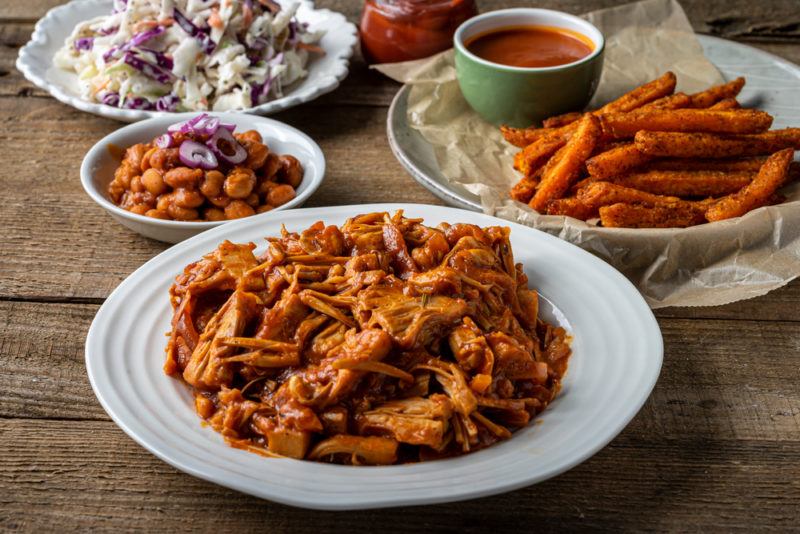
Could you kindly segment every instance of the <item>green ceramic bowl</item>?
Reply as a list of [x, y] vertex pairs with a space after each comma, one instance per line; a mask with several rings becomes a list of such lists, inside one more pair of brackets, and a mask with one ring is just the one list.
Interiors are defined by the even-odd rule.
[[[455, 60], [458, 81], [463, 95], [472, 108], [486, 120], [494, 124], [505, 124], [517, 127], [527, 127], [550, 116], [583, 109], [588, 103], [596, 90], [602, 70], [605, 41], [601, 32], [587, 21], [568, 14], [552, 10], [529, 8], [516, 8], [489, 12], [469, 19], [458, 28], [454, 36]], [[472, 38], [496, 29], [530, 25], [562, 28], [581, 33], [593, 42], [594, 50], [588, 56], [572, 63], [551, 67], [528, 68], [508, 66], [488, 61], [471, 53], [464, 44]]]

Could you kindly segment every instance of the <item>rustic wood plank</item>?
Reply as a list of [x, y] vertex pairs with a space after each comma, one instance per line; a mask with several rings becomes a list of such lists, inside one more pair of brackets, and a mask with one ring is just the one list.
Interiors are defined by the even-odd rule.
[[800, 443], [729, 442], [716, 440], [713, 435], [669, 440], [656, 436], [644, 438], [627, 431], [589, 461], [548, 482], [503, 495], [457, 504], [337, 513], [302, 510], [264, 501], [228, 490], [180, 473], [142, 449], [109, 422], [76, 422], [21, 420], [0, 420], [0, 452], [4, 460], [0, 466], [0, 528], [7, 530], [48, 530], [124, 529], [157, 527], [161, 531], [215, 531], [268, 530], [272, 532], [424, 532], [445, 530], [455, 532], [518, 531], [521, 519], [538, 530], [560, 532], [582, 529], [635, 530], [739, 530], [757, 517], [760, 530], [791, 529], [798, 519], [797, 495], [800, 476]]
[[785, 286], [760, 297], [714, 307], [701, 307], [663, 308], [655, 311], [655, 315], [660, 318], [675, 317], [696, 318], [738, 319], [772, 321], [800, 321], [800, 315], [798, 311], [800, 304], [800, 279], [796, 279]]
[[60, 0], [39, 0], [9, 1], [4, 2], [2, 13], [0, 11], [0, 21], [7, 22], [34, 22], [40, 18], [50, 9], [67, 2]]
[[[629, 431], [642, 436], [657, 435], [672, 439], [713, 435], [716, 439], [790, 441], [800, 441], [800, 393], [796, 386], [800, 376], [800, 351], [795, 350], [800, 342], [800, 323], [753, 321], [701, 321], [665, 318], [660, 320], [665, 342], [665, 361], [660, 381], [640, 416], [630, 425]], [[87, 380], [83, 360], [83, 342], [98, 305], [61, 304], [0, 301], [0, 392], [0, 417], [107, 420], [106, 415], [96, 401]]]
[[96, 400], [89, 384], [84, 364], [84, 340], [99, 305], [72, 305], [14, 302], [0, 302], [0, 393], [0, 417], [18, 417], [108, 420], [107, 416]]
[[[795, 0], [771, 0], [763, 2], [754, 2], [747, 0], [682, 0], [681, 4], [697, 31], [713, 31], [722, 35], [738, 37], [747, 36], [765, 36], [771, 38], [794, 38], [800, 36], [797, 25], [800, 19]], [[51, 8], [64, 3], [64, 0], [7, 0], [3, 10], [0, 14], [0, 22], [33, 22], [42, 16]], [[628, 0], [545, 0], [536, 3], [536, 7], [555, 9], [577, 14], [606, 7], [627, 3]], [[317, 0], [316, 5], [344, 13], [351, 21], [357, 22], [363, 3], [359, 1], [347, 0]], [[510, 7], [518, 7], [520, 2], [512, 0], [480, 0], [479, 7], [482, 12]]]
[[[769, 51], [796, 63], [800, 63], [800, 47], [796, 46], [800, 39], [800, 16], [791, 0], [743, 6], [747, 0], [732, 2], [695, 1], [682, 3], [697, 32], [746, 41], [752, 45]], [[57, 0], [36, 0], [32, 6], [22, 2], [11, 2], [6, 15], [0, 14], [0, 41], [0, 96], [46, 95], [44, 91], [27, 82], [13, 66], [18, 50], [29, 38], [34, 22], [50, 8], [61, 3]], [[377, 75], [370, 75], [357, 53], [351, 73], [338, 91], [318, 101], [319, 104], [337, 103], [388, 104], [396, 89], [391, 83]], [[540, 6], [578, 13], [623, 3], [627, 0], [593, 0], [589, 2], [550, 0]], [[344, 12], [353, 23], [358, 21], [361, 3], [344, 0], [319, 1], [317, 5]], [[482, 11], [517, 6], [514, 1], [494, 1], [481, 2]]]
[[[139, 447], [110, 422], [92, 394], [83, 365], [83, 339], [100, 302], [121, 279], [166, 246], [123, 230], [83, 194], [76, 171], [86, 149], [120, 124], [92, 117], [58, 104], [23, 79], [13, 66], [19, 46], [27, 41], [36, 19], [62, 0], [5, 0], [0, 8], [0, 121], [8, 126], [0, 148], [4, 197], [0, 216], [0, 402], [0, 530], [92, 530], [105, 529], [327, 531], [369, 532], [518, 530], [521, 520], [539, 530], [753, 530], [791, 531], [800, 521], [800, 328], [800, 280], [760, 298], [715, 308], [668, 309], [657, 312], [665, 341], [665, 363], [659, 383], [641, 412], [613, 443], [583, 465], [549, 482], [506, 495], [460, 504], [338, 514], [303, 511], [262, 501], [194, 479], [169, 467]], [[409, 178], [391, 156], [384, 135], [385, 108], [398, 87], [357, 61], [342, 87], [312, 104], [277, 116], [316, 137], [328, 157], [329, 176], [309, 206], [397, 200], [401, 190], [405, 201], [438, 202]], [[800, 64], [800, 17], [795, 0], [682, 0], [696, 31], [741, 40]], [[536, 5], [577, 13], [629, 0], [547, 0]], [[340, 10], [356, 21], [362, 2], [353, 0], [318, 0], [317, 5]], [[480, 0], [482, 10], [520, 5], [512, 0]]]
[[765, 51], [787, 60], [795, 64], [800, 64], [800, 47], [797, 42], [784, 43], [780, 42], [766, 42], [755, 39], [754, 40], [736, 39], [748, 45]]

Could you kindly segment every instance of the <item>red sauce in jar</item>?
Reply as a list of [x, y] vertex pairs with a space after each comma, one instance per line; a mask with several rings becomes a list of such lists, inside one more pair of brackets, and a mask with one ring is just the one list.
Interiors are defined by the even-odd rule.
[[362, 54], [369, 63], [385, 63], [412, 60], [429, 56], [452, 47], [452, 39], [456, 29], [461, 23], [477, 14], [477, 9], [474, 0], [366, 0], [360, 23], [361, 43]]
[[468, 50], [480, 58], [496, 63], [516, 67], [548, 67], [562, 65], [577, 61], [591, 54], [594, 48], [592, 41], [582, 34], [567, 29], [541, 26], [522, 26], [497, 29], [477, 36], [465, 43]]

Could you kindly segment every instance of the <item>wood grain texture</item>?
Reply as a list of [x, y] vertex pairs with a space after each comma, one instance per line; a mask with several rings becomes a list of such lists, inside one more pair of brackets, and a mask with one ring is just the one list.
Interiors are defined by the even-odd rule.
[[[266, 502], [184, 475], [142, 449], [111, 422], [91, 392], [84, 366], [84, 337], [99, 306], [121, 279], [168, 246], [141, 237], [119, 226], [82, 192], [77, 172], [84, 153], [100, 138], [121, 124], [81, 113], [57, 102], [25, 80], [13, 66], [19, 49], [29, 38], [36, 20], [63, 0], [0, 0], [0, 182], [3, 193], [0, 216], [0, 531], [107, 530], [325, 532], [486, 532], [603, 530], [660, 531], [790, 531], [800, 522], [800, 280], [759, 298], [720, 307], [663, 309], [657, 313], [666, 346], [661, 378], [647, 403], [623, 433], [592, 459], [553, 480], [509, 494], [456, 504], [347, 513], [310, 512]], [[440, 203], [411, 179], [391, 155], [385, 135], [386, 108], [399, 85], [371, 71], [357, 56], [342, 87], [314, 102], [275, 117], [307, 132], [320, 143], [328, 161], [327, 179], [306, 205], [315, 206], [388, 201]], [[797, 0], [681, 0], [696, 31], [740, 40], [800, 64], [800, 12]], [[616, 5], [629, 0], [546, 0], [535, 5], [576, 13]], [[316, 5], [341, 11], [356, 22], [363, 2], [359, 0], [317, 0]], [[477, 0], [483, 11], [529, 4], [511, 0]]]
[[[746, 0], [724, 1], [693, 0], [681, 2], [697, 32], [745, 41], [751, 45], [800, 64], [800, 48], [796, 46], [800, 39], [800, 13], [794, 0], [775, 0], [753, 3]], [[28, 41], [35, 21], [49, 9], [62, 3], [58, 0], [38, 0], [24, 3], [18, 0], [10, 1], [5, 14], [0, 13], [0, 96], [44, 96], [48, 94], [27, 81], [14, 67], [18, 49]], [[358, 52], [354, 59], [350, 74], [339, 90], [318, 100], [316, 104], [338, 103], [380, 105], [388, 105], [397, 88], [394, 83], [368, 70]], [[577, 14], [601, 8], [627, 3], [627, 0], [549, 0], [537, 3], [538, 7], [558, 9]], [[344, 0], [321, 0], [316, 5], [344, 12], [353, 23], [358, 21], [362, 3]], [[482, 11], [519, 6], [519, 2], [507, 1], [479, 2]]]
[[757, 520], [758, 531], [784, 531], [795, 527], [799, 518], [796, 503], [800, 477], [800, 442], [726, 441], [709, 436], [668, 439], [655, 435], [641, 436], [628, 430], [593, 458], [553, 480], [515, 492], [454, 505], [442, 505], [340, 513], [301, 510], [249, 497], [179, 473], [136, 445], [110, 422], [96, 421], [45, 421], [18, 419], [0, 421], [0, 452], [5, 460], [0, 466], [0, 529], [32, 531], [104, 529], [156, 529], [160, 531], [256, 531], [311, 533], [336, 531], [356, 533], [393, 532], [493, 532], [601, 530], [712, 531], [745, 530]]
[[[767, 0], [756, 2], [749, 0], [681, 0], [681, 3], [696, 31], [708, 31], [712, 29], [719, 34], [737, 38], [750, 35], [772, 37], [776, 36], [793, 38], [799, 36], [797, 27], [800, 17], [795, 0]], [[3, 10], [0, 14], [0, 22], [35, 22], [51, 8], [64, 3], [64, 0], [5, 0]], [[545, 0], [536, 3], [536, 7], [555, 9], [577, 14], [606, 7], [627, 3], [627, 0]], [[347, 0], [316, 0], [315, 5], [342, 12], [353, 22], [357, 21], [363, 4], [359, 1]], [[528, 3], [511, 0], [478, 0], [480, 11], [486, 11], [524, 5]]]

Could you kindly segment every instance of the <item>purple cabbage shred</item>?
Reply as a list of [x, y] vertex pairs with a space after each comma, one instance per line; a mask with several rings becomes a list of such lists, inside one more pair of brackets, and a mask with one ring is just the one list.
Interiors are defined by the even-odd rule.
[[156, 65], [147, 62], [132, 53], [129, 52], [125, 54], [123, 59], [126, 64], [139, 71], [146, 76], [162, 84], [167, 84], [171, 82], [172, 78], [172, 73]]
[[171, 93], [159, 98], [156, 102], [155, 106], [157, 111], [168, 112], [175, 112], [180, 101], [179, 97]]
[[120, 98], [118, 93], [114, 92], [106, 92], [101, 99], [102, 103], [109, 106], [116, 107], [119, 105]]
[[178, 25], [188, 34], [198, 40], [205, 53], [209, 54], [213, 53], [217, 45], [210, 37], [204, 29], [199, 28], [190, 20], [175, 6], [173, 13], [173, 17]]
[[122, 45], [113, 47], [103, 54], [103, 60], [108, 61], [120, 52], [126, 52], [135, 47], [138, 47], [153, 38], [159, 35], [165, 31], [165, 27], [158, 26], [152, 29], [137, 33], [128, 41]]
[[123, 106], [128, 109], [141, 110], [150, 110], [153, 108], [153, 104], [145, 98], [141, 97], [134, 97], [126, 99]]
[[77, 50], [91, 50], [93, 46], [94, 37], [83, 37], [75, 40], [74, 43], [74, 48]]
[[140, 50], [150, 54], [154, 57], [157, 65], [171, 71], [174, 66], [173, 59], [162, 52], [148, 48], [143, 47], [139, 47]]

